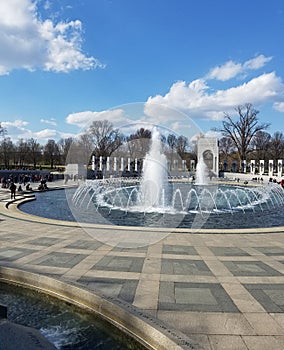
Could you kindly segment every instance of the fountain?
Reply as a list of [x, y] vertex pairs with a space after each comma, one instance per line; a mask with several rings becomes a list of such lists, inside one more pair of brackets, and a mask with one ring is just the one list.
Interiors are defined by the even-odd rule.
[[[63, 208], [63, 201], [57, 194], [57, 199], [59, 206], [58, 210], [54, 210], [54, 198], [52, 210], [45, 209], [40, 215], [61, 219], [65, 217], [69, 220], [74, 220], [78, 222], [83, 222], [124, 226], [138, 226], [174, 228], [178, 227], [199, 229], [200, 228], [240, 228], [280, 226], [284, 225], [284, 220], [278, 212], [284, 208], [284, 190], [280, 185], [269, 183], [265, 186], [257, 183], [251, 186], [238, 184], [222, 184], [222, 182], [208, 182], [208, 169], [202, 156], [197, 164], [196, 183], [192, 184], [185, 178], [179, 182], [168, 180], [167, 161], [162, 151], [162, 146], [158, 129], [153, 129], [151, 147], [144, 161], [141, 181], [118, 178], [112, 178], [100, 180], [87, 180], [82, 183], [75, 192], [66, 191], [67, 205]], [[36, 204], [31, 203], [25, 204], [20, 208], [36, 214], [41, 206], [39, 197]], [[44, 195], [51, 197], [53, 193]], [[33, 206], [35, 211], [30, 211]]]
[[196, 168], [196, 184], [199, 185], [207, 185], [208, 183], [208, 176], [209, 174], [207, 166], [203, 158], [203, 156], [201, 156], [198, 161]]
[[152, 141], [150, 150], [145, 159], [143, 164], [142, 177], [139, 193], [140, 200], [140, 206], [144, 208], [151, 207], [156, 207], [165, 206], [165, 201], [167, 197], [168, 191], [168, 182], [167, 161], [166, 156], [162, 152], [162, 148], [159, 131], [155, 127], [152, 132]]
[[208, 168], [202, 156], [199, 160], [196, 171], [196, 183], [192, 184], [187, 181], [174, 182], [168, 180], [167, 161], [162, 151], [161, 136], [155, 127], [152, 132], [152, 140], [150, 149], [144, 161], [141, 182], [131, 183], [122, 179], [86, 180], [78, 189], [72, 197], [72, 203], [79, 213], [78, 221], [82, 220], [81, 213], [83, 209], [85, 216], [87, 211], [93, 215], [99, 213], [101, 217], [96, 216], [96, 222], [131, 226], [180, 227], [212, 227], [216, 228], [223, 227], [250, 227], [254, 221], [250, 218], [251, 214], [259, 221], [259, 216], [266, 217], [266, 222], [271, 222], [271, 210], [284, 205], [284, 194], [280, 185], [256, 186], [224, 185], [217, 183], [208, 183]]

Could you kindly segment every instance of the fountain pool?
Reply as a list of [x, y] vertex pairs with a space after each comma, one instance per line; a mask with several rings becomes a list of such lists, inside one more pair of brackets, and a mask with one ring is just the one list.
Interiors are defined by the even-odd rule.
[[216, 186], [197, 186], [187, 183], [170, 183], [171, 192], [174, 193], [172, 207], [167, 206], [154, 208], [148, 207], [141, 209], [134, 205], [134, 200], [137, 196], [139, 189], [139, 184], [128, 184], [117, 180], [112, 182], [101, 180], [86, 182], [80, 188], [36, 193], [36, 201], [31, 201], [20, 205], [20, 210], [35, 215], [59, 220], [76, 221], [85, 223], [108, 224], [123, 226], [140, 226], [194, 228], [200, 223], [204, 229], [222, 229], [284, 226], [284, 217], [280, 215], [284, 207], [284, 200], [283, 191], [280, 186], [272, 184], [265, 187], [250, 187], [219, 185], [216, 192]]
[[[87, 181], [80, 186], [69, 202], [70, 205], [76, 207], [76, 220], [81, 221], [81, 215], [77, 215], [78, 211], [90, 210], [99, 214], [113, 224], [166, 227], [183, 227], [196, 229], [203, 228], [232, 228], [274, 225], [275, 211], [278, 215], [279, 208], [284, 206], [284, 190], [277, 184], [270, 184], [266, 186], [243, 186], [221, 185], [217, 182], [208, 184], [208, 169], [202, 155], [199, 159], [196, 170], [196, 184], [191, 184], [187, 180], [179, 183], [168, 180], [167, 160], [164, 154], [160, 134], [155, 127], [152, 132], [152, 140], [150, 149], [144, 161], [141, 181], [136, 183], [128, 183], [120, 179], [113, 179], [98, 181]], [[116, 218], [121, 218], [118, 222]]]
[[118, 350], [145, 349], [145, 347], [117, 328], [97, 315], [65, 302], [34, 290], [11, 284], [4, 283], [0, 283], [0, 303], [6, 305], [8, 309], [8, 320], [24, 326], [35, 328], [58, 349], [79, 350], [83, 350], [98, 349], [103, 350], [114, 349]]
[[150, 150], [144, 161], [141, 181], [118, 178], [99, 180], [86, 180], [76, 190], [67, 190], [63, 196], [53, 192], [48, 192], [37, 195], [37, 201], [28, 203], [21, 206], [21, 210], [38, 215], [63, 220], [101, 224], [106, 224], [126, 226], [162, 227], [166, 228], [217, 229], [284, 226], [284, 218], [279, 214], [284, 208], [284, 190], [279, 184], [270, 183], [266, 186], [247, 186], [224, 184], [220, 182], [208, 183], [208, 170], [203, 158], [198, 161], [195, 185], [186, 180], [179, 182], [168, 180], [168, 172], [166, 158], [162, 151], [161, 136], [155, 127], [152, 133], [152, 142]]

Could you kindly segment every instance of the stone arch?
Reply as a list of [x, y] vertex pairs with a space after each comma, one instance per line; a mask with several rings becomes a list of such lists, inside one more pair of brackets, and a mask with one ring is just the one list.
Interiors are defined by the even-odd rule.
[[218, 177], [219, 171], [219, 150], [218, 139], [216, 138], [212, 138], [200, 137], [197, 142], [197, 154], [199, 160], [202, 156], [209, 169], [214, 175]]

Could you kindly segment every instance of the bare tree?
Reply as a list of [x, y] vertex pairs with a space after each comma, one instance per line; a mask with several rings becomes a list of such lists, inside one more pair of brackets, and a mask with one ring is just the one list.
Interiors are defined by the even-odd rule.
[[74, 139], [73, 140], [71, 144], [69, 146], [68, 152], [66, 156], [65, 163], [68, 164], [76, 163], [87, 164], [91, 161], [90, 160], [94, 148], [93, 144], [92, 137], [90, 134], [84, 133], [86, 134], [82, 134], [78, 140]]
[[53, 169], [55, 164], [59, 157], [59, 152], [58, 147], [55, 141], [51, 139], [49, 139], [47, 143], [44, 147], [44, 154], [45, 158], [48, 162], [50, 164], [50, 168]]
[[57, 143], [59, 151], [60, 157], [60, 163], [62, 164], [66, 164], [66, 160], [68, 155], [69, 150], [70, 151], [72, 144], [76, 141], [71, 137], [67, 138], [64, 139], [62, 137]]
[[170, 156], [170, 170], [172, 170], [173, 158], [174, 154], [177, 144], [177, 139], [176, 135], [172, 134], [170, 134], [167, 136], [166, 143], [168, 145]]
[[7, 130], [3, 127], [2, 126], [0, 121], [0, 136], [4, 136], [3, 137], [7, 134]]
[[282, 132], [275, 132], [273, 135], [269, 144], [269, 153], [271, 157], [275, 162], [279, 159], [282, 159], [284, 155], [284, 137]]
[[219, 141], [219, 145], [220, 155], [227, 157], [231, 155], [231, 153], [235, 151], [235, 146], [231, 138], [227, 137], [222, 137]]
[[176, 143], [176, 150], [179, 156], [183, 159], [184, 159], [187, 152], [187, 147], [188, 149], [189, 143], [187, 137], [186, 137], [182, 135], [178, 137]]
[[236, 110], [238, 114], [238, 118], [235, 122], [232, 117], [229, 113], [225, 113], [225, 117], [223, 121], [222, 126], [218, 131], [222, 132], [223, 136], [230, 138], [233, 142], [237, 150], [240, 162], [247, 158], [248, 153], [252, 150], [252, 141], [255, 135], [260, 131], [267, 129], [270, 123], [259, 123], [258, 116], [259, 111], [253, 108], [252, 104], [248, 103], [244, 105], [236, 107]]
[[16, 151], [17, 155], [18, 164], [20, 167], [24, 167], [25, 163], [27, 163], [27, 160], [29, 152], [29, 148], [28, 144], [26, 140], [20, 139], [17, 143], [16, 147]]
[[2, 160], [6, 169], [9, 169], [10, 165], [10, 162], [12, 159], [15, 148], [15, 147], [13, 144], [13, 143], [9, 137], [8, 138], [4, 138], [0, 144], [0, 153], [2, 156]]
[[166, 140], [167, 144], [171, 150], [174, 150], [176, 146], [177, 142], [177, 138], [176, 135], [172, 134], [170, 134], [168, 135]]
[[254, 149], [254, 153], [257, 160], [264, 159], [262, 160], [267, 160], [269, 144], [271, 139], [271, 135], [267, 132], [263, 131], [258, 131], [255, 135], [252, 141], [252, 145]]
[[128, 151], [131, 158], [143, 158], [148, 151], [150, 146], [151, 132], [149, 129], [140, 128], [133, 134], [126, 138]]
[[100, 121], [94, 121], [89, 128], [88, 132], [92, 139], [94, 155], [97, 156], [101, 156], [105, 157], [109, 156], [121, 145], [122, 141], [122, 136], [118, 129], [114, 129], [112, 123], [106, 120]]

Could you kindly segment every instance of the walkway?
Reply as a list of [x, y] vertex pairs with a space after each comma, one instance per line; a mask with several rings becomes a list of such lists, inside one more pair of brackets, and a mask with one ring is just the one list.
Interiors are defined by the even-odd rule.
[[[96, 290], [107, 296], [134, 306], [154, 320], [157, 319], [172, 329], [187, 335], [196, 344], [196, 349], [215, 350], [284, 350], [284, 229], [269, 233], [258, 230], [228, 233], [202, 233], [174, 232], [157, 236], [154, 243], [146, 246], [141, 245], [134, 249], [106, 244], [92, 237], [105, 237], [108, 231], [106, 227], [96, 227], [92, 236], [81, 227], [74, 225], [33, 218], [16, 210], [11, 205], [7, 211], [4, 204], [8, 201], [9, 194], [8, 190], [0, 189], [0, 267], [11, 267], [52, 277], [65, 282], [92, 290]], [[119, 227], [113, 227], [112, 233], [121, 234], [127, 232], [127, 236], [150, 233], [146, 230], [129, 230]]]

